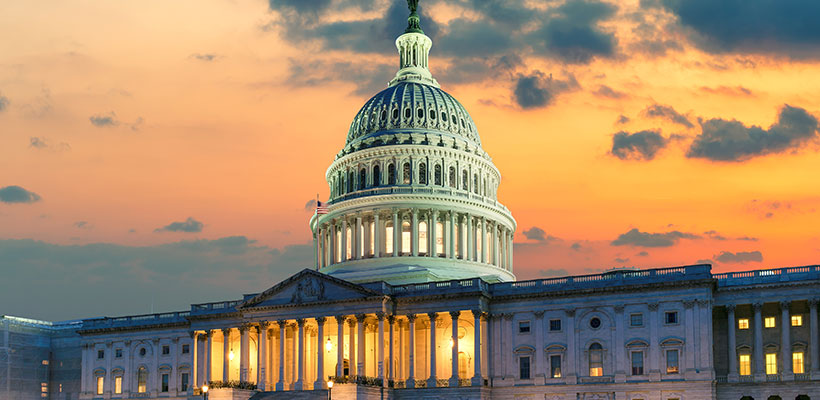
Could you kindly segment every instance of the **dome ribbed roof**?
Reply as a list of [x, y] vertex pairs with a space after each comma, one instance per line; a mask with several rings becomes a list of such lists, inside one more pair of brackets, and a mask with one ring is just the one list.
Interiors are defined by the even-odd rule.
[[441, 89], [434, 86], [415, 82], [401, 82], [378, 93], [365, 103], [352, 122], [348, 133], [345, 147], [356, 141], [394, 131], [423, 131], [441, 133], [470, 141], [480, 146], [480, 139], [474, 122], [464, 107], [452, 96]]

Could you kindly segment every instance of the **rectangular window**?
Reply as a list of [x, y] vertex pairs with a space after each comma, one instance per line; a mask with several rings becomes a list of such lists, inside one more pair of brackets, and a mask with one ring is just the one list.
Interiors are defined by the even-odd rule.
[[678, 322], [678, 315], [677, 311], [669, 311], [665, 312], [665, 323], [668, 324], [677, 324]]
[[105, 351], [103, 350], [98, 350], [97, 354], [97, 358], [99, 359], [103, 359], [105, 355]]
[[561, 331], [562, 327], [561, 326], [561, 320], [559, 319], [551, 319], [550, 322], [550, 331]]
[[41, 393], [48, 393], [48, 383], [44, 382], [42, 382], [41, 385]]
[[49, 360], [42, 360], [42, 365], [49, 365]]
[[104, 377], [102, 376], [98, 376], [97, 379], [97, 383], [96, 394], [101, 395], [104, 393]]
[[633, 313], [635, 314], [630, 314], [630, 326], [633, 327], [639, 327], [643, 326], [643, 314], [639, 313]]
[[791, 316], [791, 326], [802, 326], [802, 315], [793, 315], [795, 316]]
[[742, 319], [738, 319], [738, 329], [743, 330], [749, 329], [749, 319], [745, 318], [740, 318]]
[[389, 255], [392, 255], [393, 251], [393, 240], [394, 236], [393, 231], [393, 227], [391, 226], [386, 226], [385, 231], [385, 253]]
[[375, 230], [375, 223], [370, 222], [372, 223], [368, 223], [369, 227], [369, 251], [368, 255], [375, 255], [375, 238], [374, 234]]
[[519, 357], [519, 379], [530, 379], [530, 356]]
[[187, 373], [182, 373], [181, 376], [181, 387], [180, 385], [181, 391], [187, 391], [188, 389], [188, 380], [189, 374]]
[[528, 321], [520, 321], [519, 324], [519, 333], [529, 333], [530, 331], [530, 322]]
[[777, 374], [777, 353], [769, 353], [765, 355], [766, 370], [766, 374], [771, 375]]
[[740, 354], [739, 359], [740, 375], [751, 375], [751, 368], [750, 355], [748, 354]]
[[183, 344], [182, 347], [182, 354], [189, 354], [190, 352], [190, 346], [187, 344]]
[[596, 350], [590, 350], [589, 357], [589, 375], [592, 377], [599, 377], [603, 375], [603, 352], [600, 348]]
[[764, 322], [765, 329], [766, 328], [776, 328], [775, 317], [765, 317]]
[[122, 349], [115, 349], [115, 358], [122, 358]]
[[551, 355], [550, 358], [551, 378], [562, 378], [561, 367], [561, 355]]
[[803, 352], [793, 352], [793, 372], [801, 374], [804, 373], [804, 356]]
[[169, 390], [169, 374], [162, 374], [161, 377], [161, 391], [164, 392], [168, 392]]
[[635, 351], [631, 353], [632, 375], [644, 375], [644, 367], [643, 352], [639, 351]]
[[679, 354], [678, 350], [666, 350], [666, 361], [667, 365], [666, 370], [667, 374], [675, 374], [679, 373]]
[[170, 346], [168, 345], [163, 345], [162, 348], [162, 355], [169, 355], [170, 353]]
[[116, 376], [115, 379], [115, 394], [121, 394], [122, 392], [122, 376]]

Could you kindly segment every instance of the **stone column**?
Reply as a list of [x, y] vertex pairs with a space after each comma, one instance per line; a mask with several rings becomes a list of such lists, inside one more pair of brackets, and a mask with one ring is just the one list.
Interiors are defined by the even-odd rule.
[[400, 255], [399, 249], [401, 245], [400, 238], [401, 230], [401, 226], [399, 222], [398, 213], [398, 209], [393, 209], [393, 257], [396, 257]]
[[[159, 373], [149, 374], [149, 382], [153, 383], [152, 387], [153, 387], [152, 393], [152, 397], [156, 397], [161, 389], [161, 385]], [[156, 338], [152, 340], [153, 350], [154, 368], [159, 367], [160, 339]], [[199, 339], [206, 343], [208, 339], [204, 336]], [[206, 359], [203, 359], [203, 368], [208, 365]], [[203, 370], [203, 379], [206, 377], [206, 376]], [[203, 384], [208, 382], [203, 380]], [[206, 354], [204, 350], [202, 354]]]
[[395, 381], [394, 360], [394, 326], [395, 318], [392, 314], [387, 317], [388, 323], [389, 334], [388, 341], [388, 381]]
[[514, 236], [513, 232], [510, 232], [507, 237], [508, 243], [508, 270], [512, 271], [513, 261], [514, 240]]
[[455, 221], [455, 212], [450, 210], [449, 215], [449, 231], [447, 237], [447, 252], [446, 256], [451, 259], [455, 259], [455, 242], [456, 238]]
[[409, 350], [408, 354], [409, 364], [409, 370], [408, 377], [406, 381], [406, 388], [415, 388], [415, 337], [415, 318], [416, 318], [414, 314], [408, 314], [407, 316], [409, 324], [408, 344]]
[[659, 381], [661, 372], [659, 367], [660, 357], [658, 326], [659, 320], [658, 311], [659, 303], [651, 303], [648, 305], [649, 311], [649, 326], [650, 336], [649, 351], [650, 363], [649, 377], [650, 381]]
[[[412, 209], [411, 218], [411, 253], [414, 258], [418, 256], [419, 235], [418, 224], [418, 209]], [[428, 234], [429, 232], [429, 226], [428, 228]]]
[[492, 238], [493, 242], [491, 262], [493, 265], [500, 266], [499, 244], [499, 240], [500, 236], [499, 233], [499, 229], [497, 225], [493, 225]]
[[737, 346], [736, 343], [736, 327], [737, 321], [735, 317], [735, 304], [727, 304], [726, 308], [728, 316], [728, 343], [729, 373], [727, 379], [731, 382], [736, 382], [739, 380]]
[[565, 312], [567, 318], [565, 330], [567, 339], [566, 363], [567, 371], [563, 374], [567, 384], [575, 384], [577, 381], [577, 369], [576, 365], [577, 357], [576, 341], [575, 318], [576, 309], [566, 309]]
[[329, 260], [328, 264], [331, 265], [337, 262], [336, 258], [337, 252], [336, 247], [337, 249], [337, 235], [338, 235], [336, 223], [331, 221], [330, 225], [331, 231], [329, 236], [330, 242], [328, 247], [329, 255]]
[[318, 328], [317, 333], [317, 371], [316, 380], [314, 383], [314, 390], [317, 390], [326, 388], [326, 382], [324, 376], [324, 354], [325, 350], [324, 341], [324, 333], [323, 326], [325, 321], [325, 317], [317, 317], [316, 320]]
[[513, 349], [514, 351], [514, 344], [515, 330], [513, 322], [514, 313], [505, 313], [503, 316], [504, 323], [508, 330], [508, 338], [506, 346], [501, 349], [505, 355], [505, 362], [507, 366], [505, 379], [508, 379], [513, 382], [517, 373], [515, 363]]
[[449, 380], [449, 387], [458, 387], [460, 378], [459, 374], [458, 365], [459, 345], [458, 340], [458, 320], [460, 315], [460, 311], [450, 311], [452, 330], [451, 339], [453, 343], [451, 361], [451, 376]]
[[347, 244], [348, 240], [347, 229], [347, 220], [342, 218], [341, 241], [340, 261], [347, 261]]
[[240, 335], [240, 381], [247, 382], [249, 378], [248, 376], [249, 356], [249, 326], [245, 325], [239, 327]]
[[222, 328], [223, 340], [223, 362], [222, 381], [228, 382], [229, 378], [229, 373], [230, 351], [230, 336], [231, 328]]
[[296, 321], [298, 326], [297, 341], [298, 360], [297, 367], [297, 380], [294, 386], [294, 390], [303, 390], [304, 386], [303, 373], [304, 375], [304, 327], [305, 319], [297, 319]]
[[348, 340], [349, 342], [348, 347], [349, 375], [353, 376], [357, 374], [357, 362], [356, 343], [355, 339], [356, 317], [354, 316], [348, 320], [348, 325], [349, 331]]
[[623, 305], [617, 305], [614, 307], [615, 315], [615, 341], [614, 345], [615, 355], [615, 375], [616, 382], [625, 382], [626, 378], [626, 369], [629, 362], [626, 352], [624, 333], [625, 331], [624, 324], [625, 326], [624, 309], [625, 309]]
[[267, 381], [266, 377], [267, 367], [267, 332], [270, 325], [268, 321], [260, 321], [258, 329], [259, 333], [258, 340], [257, 373], [257, 387], [262, 391], [267, 390]]
[[695, 332], [694, 309], [693, 311], [695, 300], [683, 300], [684, 310], [684, 319], [683, 324], [685, 328], [685, 370], [682, 369], [682, 373], [685, 378], [689, 378], [689, 374], [695, 374], [695, 368], [694, 358], [695, 352]]
[[485, 263], [489, 263], [489, 260], [487, 260], [487, 248], [486, 233], [487, 229], [486, 228], [487, 222], [486, 218], [482, 217], [481, 220], [481, 240], [480, 238], [481, 246], [481, 253], [477, 258], [479, 262]]
[[428, 231], [430, 235], [429, 242], [431, 244], [429, 248], [428, 255], [431, 257], [438, 257], [437, 248], [437, 231], [438, 215], [438, 211], [434, 209], [435, 210], [431, 210], [430, 217], [431, 222]]
[[377, 362], [376, 366], [378, 378], [382, 380], [382, 385], [387, 388], [387, 381], [384, 377], [384, 320], [385, 316], [384, 313], [377, 313], [378, 327], [377, 339], [375, 346], [376, 347], [375, 351]]
[[340, 377], [344, 376], [343, 361], [344, 363], [344, 327], [345, 317], [342, 315], [335, 316], [337, 324], [337, 355], [336, 376]]
[[354, 242], [355, 246], [352, 253], [354, 255], [353, 259], [360, 259], [364, 257], [364, 240], [362, 218], [359, 213], [356, 217], [355, 235], [352, 235], [356, 238]]
[[212, 355], [213, 335], [213, 331], [209, 329], [205, 333], [206, 338], [205, 357], [205, 367], [204, 382], [206, 383], [212, 381]]
[[467, 243], [466, 250], [467, 250], [465, 259], [471, 261], [475, 261], [475, 257], [474, 253], [475, 243], [473, 226], [472, 221], [472, 215], [466, 215], [467, 223]]
[[763, 339], [762, 335], [763, 331], [762, 308], [762, 303], [758, 302], [753, 304], [754, 316], [754, 343], [753, 347], [754, 359], [754, 372], [756, 381], [765, 381], [766, 375], [763, 353]]
[[357, 376], [365, 376], [366, 357], [365, 352], [365, 343], [364, 326], [365, 314], [356, 314], [357, 324], [357, 339], [358, 343], [357, 348], [357, 365]]
[[782, 376], [783, 380], [794, 380], [792, 360], [792, 345], [790, 337], [791, 320], [790, 317], [790, 301], [782, 301], [779, 303], [781, 311], [781, 344]]
[[429, 312], [428, 316], [430, 320], [430, 355], [429, 353], [430, 361], [430, 375], [427, 384], [427, 388], [433, 388], [437, 387], [436, 366], [436, 344], [435, 333], [437, 313], [433, 312]]
[[374, 231], [374, 252], [373, 257], [380, 257], [382, 252], [381, 248], [382, 244], [382, 235], [383, 229], [380, 225], [379, 210], [374, 210], [373, 218], [374, 222], [373, 221]]
[[820, 330], [818, 327], [818, 303], [820, 303], [820, 299], [815, 298], [809, 300], [810, 315], [809, 318], [810, 339], [811, 377], [813, 379], [820, 379], [820, 343], [817, 342], [820, 341]]
[[471, 310], [474, 320], [474, 374], [471, 381], [472, 386], [483, 386], [481, 347], [483, 333], [481, 327], [481, 320], [482, 310]]
[[279, 373], [278, 380], [275, 387], [276, 391], [284, 391], [284, 379], [285, 373], [284, 369], [285, 363], [285, 351], [286, 331], [285, 331], [287, 320], [280, 320], [276, 322], [279, 326], [280, 333], [279, 340], [279, 355], [278, 353], [279, 361]]
[[[192, 341], [193, 348], [192, 349], [192, 361], [191, 368], [192, 366], [191, 377], [192, 388], [198, 388], [200, 383], [198, 376], [199, 371], [198, 370], [198, 352], [199, 348], [198, 343], [198, 337], [199, 333], [193, 330], [190, 334]], [[136, 370], [132, 371], [136, 373]], [[136, 383], [136, 377], [135, 380]]]

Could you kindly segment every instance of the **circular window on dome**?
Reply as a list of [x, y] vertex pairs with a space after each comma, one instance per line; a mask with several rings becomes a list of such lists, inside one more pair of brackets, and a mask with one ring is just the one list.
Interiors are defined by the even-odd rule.
[[431, 119], [435, 120], [436, 118], [436, 111], [434, 110], [430, 110], [429, 114]]
[[590, 319], [589, 324], [591, 328], [596, 329], [600, 328], [601, 324], [601, 320], [598, 317], [594, 317]]
[[406, 108], [404, 114], [405, 119], [409, 119], [410, 118], [412, 114], [411, 114], [412, 112], [410, 108]]
[[424, 110], [421, 108], [420, 107], [417, 111], [417, 117], [419, 118], [423, 118], [424, 116]]

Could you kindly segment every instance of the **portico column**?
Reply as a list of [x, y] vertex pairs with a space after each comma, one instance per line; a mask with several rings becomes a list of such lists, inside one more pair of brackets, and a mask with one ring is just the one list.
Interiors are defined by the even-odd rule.
[[781, 351], [782, 369], [783, 373], [782, 376], [783, 380], [793, 380], [793, 372], [792, 357], [791, 353], [792, 347], [790, 336], [791, 319], [790, 316], [790, 302], [786, 300], [779, 303], [781, 310]]
[[285, 330], [286, 326], [286, 320], [280, 320], [276, 322], [279, 326], [280, 333], [279, 340], [279, 355], [278, 353], [279, 361], [279, 373], [278, 380], [275, 387], [276, 391], [284, 391], [284, 377], [285, 373], [284, 369], [285, 363], [285, 344], [286, 334]]
[[401, 245], [400, 239], [401, 227], [399, 223], [398, 213], [398, 209], [393, 209], [393, 257], [396, 257], [400, 254], [399, 249]]
[[324, 355], [325, 349], [323, 344], [324, 340], [323, 334], [324, 336], [323, 326], [325, 321], [325, 317], [317, 317], [316, 320], [318, 328], [317, 333], [317, 371], [316, 380], [314, 383], [314, 390], [323, 389], [325, 388], [326, 384], [324, 377]]
[[231, 328], [222, 328], [223, 340], [223, 364], [222, 381], [229, 381], [230, 349], [230, 338]]
[[762, 303], [753, 303], [754, 315], [754, 346], [753, 346], [755, 369], [754, 367], [756, 381], [765, 381], [765, 367], [763, 355], [763, 345], [762, 328], [763, 324], [761, 312]]
[[358, 373], [357, 368], [357, 359], [355, 335], [356, 321], [356, 316], [352, 316], [348, 321], [348, 325], [349, 331], [348, 339], [349, 343], [348, 348], [349, 375], [352, 376], [356, 375]]
[[337, 324], [337, 357], [336, 376], [340, 377], [344, 376], [343, 364], [344, 360], [344, 327], [345, 317], [341, 315], [335, 316]]
[[482, 217], [481, 222], [481, 254], [478, 258], [479, 261], [483, 263], [489, 263], [489, 260], [487, 258], [487, 247], [486, 234], [487, 230], [486, 228], [487, 222], [486, 218]]
[[430, 215], [430, 227], [428, 230], [430, 234], [429, 242], [430, 244], [428, 254], [429, 257], [438, 257], [437, 248], [437, 232], [438, 214], [438, 210], [432, 209]]
[[455, 221], [455, 212], [451, 211], [449, 213], [449, 233], [447, 236], [447, 258], [454, 259], [455, 257], [455, 242], [456, 238]]
[[482, 351], [481, 345], [483, 337], [483, 333], [481, 327], [481, 322], [482, 310], [471, 310], [474, 318], [474, 374], [471, 381], [472, 386], [483, 386], [482, 366], [481, 349]]
[[387, 317], [388, 321], [389, 336], [388, 341], [388, 381], [395, 381], [394, 360], [394, 326], [395, 318], [392, 314]]
[[382, 229], [380, 226], [379, 210], [374, 210], [373, 223], [374, 229], [373, 227], [374, 236], [373, 241], [374, 239], [373, 256], [376, 257], [381, 257]]
[[357, 348], [357, 376], [365, 376], [365, 365], [366, 361], [365, 354], [365, 345], [364, 324], [365, 314], [359, 314], [356, 316], [357, 320], [357, 339], [358, 343]]
[[467, 224], [467, 255], [466, 259], [470, 261], [475, 261], [474, 251], [475, 245], [473, 226], [472, 221], [472, 216], [466, 214]]
[[382, 385], [387, 388], [387, 381], [384, 377], [384, 320], [385, 316], [384, 313], [377, 313], [378, 325], [378, 331], [376, 345], [375, 343], [376, 350], [375, 352], [377, 360], [377, 364], [376, 365], [378, 378], [382, 380]]
[[347, 230], [347, 220], [343, 219], [342, 221], [341, 238], [340, 261], [347, 261], [347, 243], [348, 239]]
[[810, 323], [809, 327], [810, 331], [810, 339], [811, 375], [812, 379], [820, 379], [820, 344], [817, 343], [820, 341], [820, 331], [818, 327], [818, 303], [820, 303], [820, 299], [809, 299], [810, 317]]
[[244, 382], [248, 382], [249, 351], [249, 326], [245, 325], [239, 326], [240, 336], [240, 381]]
[[[199, 387], [200, 380], [198, 378], [198, 361], [199, 363], [198, 351], [200, 350], [198, 344], [198, 337], [199, 333], [195, 331], [191, 331], [190, 336], [192, 339], [193, 348], [192, 351], [192, 366], [191, 364], [192, 372], [191, 376], [192, 382], [192, 387], [195, 388]], [[86, 387], [87, 391], [91, 391], [91, 387], [89, 382]], [[89, 350], [89, 360], [90, 360], [91, 355]], [[89, 362], [89, 367], [91, 366], [90, 361]]]
[[415, 388], [415, 338], [414, 340], [415, 332], [415, 314], [408, 314], [407, 316], [409, 324], [408, 344], [409, 350], [408, 354], [409, 362], [409, 372], [408, 377], [406, 381], [406, 388]]
[[266, 370], [267, 372], [267, 332], [270, 325], [268, 321], [260, 321], [258, 329], [259, 331], [258, 341], [257, 372], [257, 386], [261, 391], [265, 391], [267, 387]]
[[303, 390], [304, 358], [304, 327], [305, 319], [297, 319], [298, 332], [297, 341], [298, 360], [297, 367], [297, 380], [294, 386], [294, 390]]
[[411, 218], [411, 253], [414, 258], [418, 256], [419, 233], [418, 226], [418, 209], [412, 209]]
[[575, 317], [576, 309], [566, 309], [565, 313], [567, 317], [566, 329], [567, 335], [567, 350], [566, 354], [567, 360], [567, 366], [566, 379], [568, 384], [575, 384], [577, 381], [577, 371], [576, 362], [577, 358], [576, 354], [577, 352], [576, 348]]
[[205, 362], [204, 363], [205, 372], [204, 377], [204, 382], [212, 382], [212, 355], [213, 333], [209, 328], [206, 332]]
[[739, 379], [738, 368], [738, 359], [736, 347], [736, 333], [735, 304], [728, 304], [726, 305], [728, 324], [729, 371], [728, 380], [731, 381], [736, 381]]
[[458, 387], [459, 383], [458, 356], [459, 352], [458, 333], [458, 319], [460, 315], [460, 311], [450, 311], [452, 328], [451, 339], [453, 343], [452, 349], [451, 370], [451, 376], [449, 380], [449, 387]]
[[427, 383], [427, 388], [433, 388], [437, 387], [436, 366], [436, 341], [435, 337], [437, 313], [433, 312], [429, 312], [428, 316], [430, 320], [430, 364], [430, 374]]

